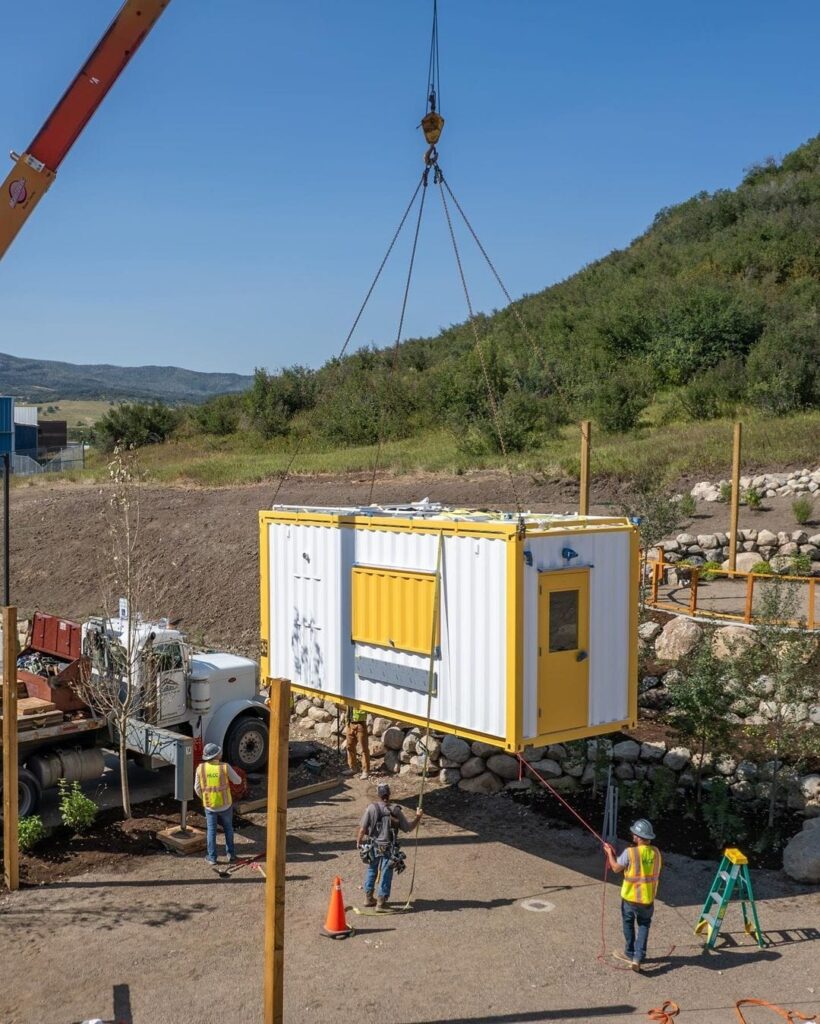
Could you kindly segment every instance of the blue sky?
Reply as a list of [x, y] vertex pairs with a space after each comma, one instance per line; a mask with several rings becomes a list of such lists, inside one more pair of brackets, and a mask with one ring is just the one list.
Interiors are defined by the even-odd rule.
[[[62, 165], [58, 179], [0, 265], [0, 352], [78, 362], [157, 363], [248, 373], [256, 366], [317, 365], [338, 350], [421, 171], [423, 105], [432, 4], [426, 0], [174, 0]], [[442, 167], [514, 296], [539, 290], [642, 233], [660, 207], [681, 201], [699, 190], [735, 186], [751, 163], [785, 153], [818, 131], [820, 7], [814, 0], [679, 3], [528, 0], [439, 0], [442, 111], [448, 121], [439, 147]], [[118, 0], [29, 0], [4, 21], [0, 45], [0, 147], [23, 151], [117, 10]], [[436, 194], [430, 194], [404, 336], [424, 336], [465, 318], [465, 309]], [[394, 340], [410, 236], [405, 237], [353, 342], [387, 344]], [[492, 310], [504, 301], [477, 259], [466, 259], [477, 308]]]

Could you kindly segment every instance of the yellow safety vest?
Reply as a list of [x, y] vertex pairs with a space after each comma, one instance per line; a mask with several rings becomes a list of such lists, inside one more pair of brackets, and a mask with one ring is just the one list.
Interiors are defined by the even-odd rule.
[[367, 720], [367, 712], [359, 709], [351, 709], [350, 721], [354, 724], [366, 724]]
[[647, 905], [653, 903], [656, 894], [662, 863], [662, 858], [659, 850], [653, 846], [641, 845], [628, 848], [628, 864], [625, 870], [621, 891], [621, 899], [636, 904]]
[[205, 808], [211, 810], [224, 810], [232, 805], [232, 798], [229, 783], [227, 765], [223, 763], [202, 762], [198, 768], [198, 772], [202, 801]]

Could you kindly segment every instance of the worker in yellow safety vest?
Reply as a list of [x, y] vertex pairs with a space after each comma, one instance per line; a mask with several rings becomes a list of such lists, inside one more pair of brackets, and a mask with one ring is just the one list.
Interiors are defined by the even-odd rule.
[[661, 852], [650, 842], [656, 837], [651, 824], [647, 819], [637, 819], [630, 828], [633, 845], [626, 849], [616, 858], [614, 849], [609, 843], [603, 845], [612, 872], [624, 874], [621, 890], [621, 906], [626, 958], [631, 962], [631, 968], [639, 973], [646, 955], [648, 936], [654, 910], [654, 903], [662, 866]]
[[237, 785], [241, 783], [241, 776], [228, 764], [220, 761], [222, 750], [216, 743], [209, 743], [204, 748], [201, 762], [196, 771], [194, 788], [197, 796], [202, 799], [206, 820], [207, 851], [206, 862], [213, 867], [217, 864], [216, 837], [218, 824], [224, 832], [228, 864], [235, 861], [232, 796], [229, 783]]
[[370, 762], [369, 741], [367, 725], [367, 712], [348, 706], [347, 715], [346, 744], [348, 768], [347, 774], [352, 774], [358, 770], [357, 747], [360, 747], [362, 768], [360, 778], [364, 780], [368, 779], [370, 768]]

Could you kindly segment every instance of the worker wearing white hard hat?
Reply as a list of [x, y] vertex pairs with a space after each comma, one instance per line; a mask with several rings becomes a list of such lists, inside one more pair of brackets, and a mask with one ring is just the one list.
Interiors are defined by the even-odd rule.
[[654, 830], [649, 820], [641, 818], [633, 823], [630, 830], [633, 845], [616, 858], [613, 847], [607, 843], [604, 848], [611, 870], [615, 873], [625, 873], [621, 889], [621, 901], [622, 919], [625, 942], [625, 957], [630, 961], [632, 969], [639, 972], [646, 956], [648, 937], [662, 864], [661, 852], [650, 842], [655, 838]]

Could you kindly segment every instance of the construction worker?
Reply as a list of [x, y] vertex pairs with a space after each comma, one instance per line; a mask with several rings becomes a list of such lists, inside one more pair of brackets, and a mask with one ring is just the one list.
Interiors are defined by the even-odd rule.
[[367, 712], [348, 706], [347, 711], [346, 745], [349, 774], [353, 774], [358, 770], [357, 753], [357, 746], [361, 747], [361, 755], [362, 769], [360, 777], [363, 781], [369, 777], [370, 765], [369, 740], [367, 726]]
[[[366, 809], [361, 819], [356, 841], [358, 849], [368, 854], [367, 859], [368, 866], [364, 880], [365, 905], [380, 910], [387, 909], [391, 888], [394, 869], [403, 870], [404, 855], [400, 851], [397, 837], [398, 829], [408, 832], [414, 829], [424, 814], [420, 808], [416, 810], [414, 818], [409, 822], [398, 805], [390, 803], [390, 786], [383, 783], [378, 786], [379, 801], [371, 803]], [[377, 877], [379, 889], [376, 893]]]
[[650, 842], [656, 837], [653, 828], [648, 819], [637, 819], [630, 828], [633, 845], [616, 858], [613, 847], [607, 843], [603, 845], [611, 870], [615, 873], [625, 873], [621, 889], [621, 906], [626, 958], [631, 962], [632, 969], [639, 972], [646, 956], [648, 936], [654, 909], [654, 905], [662, 864], [661, 852]]
[[204, 748], [201, 762], [195, 773], [195, 793], [201, 797], [205, 813], [207, 846], [206, 862], [213, 867], [217, 864], [216, 839], [218, 823], [224, 832], [228, 864], [236, 861], [234, 842], [232, 797], [229, 782], [237, 785], [241, 783], [241, 778], [231, 766], [219, 760], [222, 752], [221, 747], [214, 743], [208, 743]]

